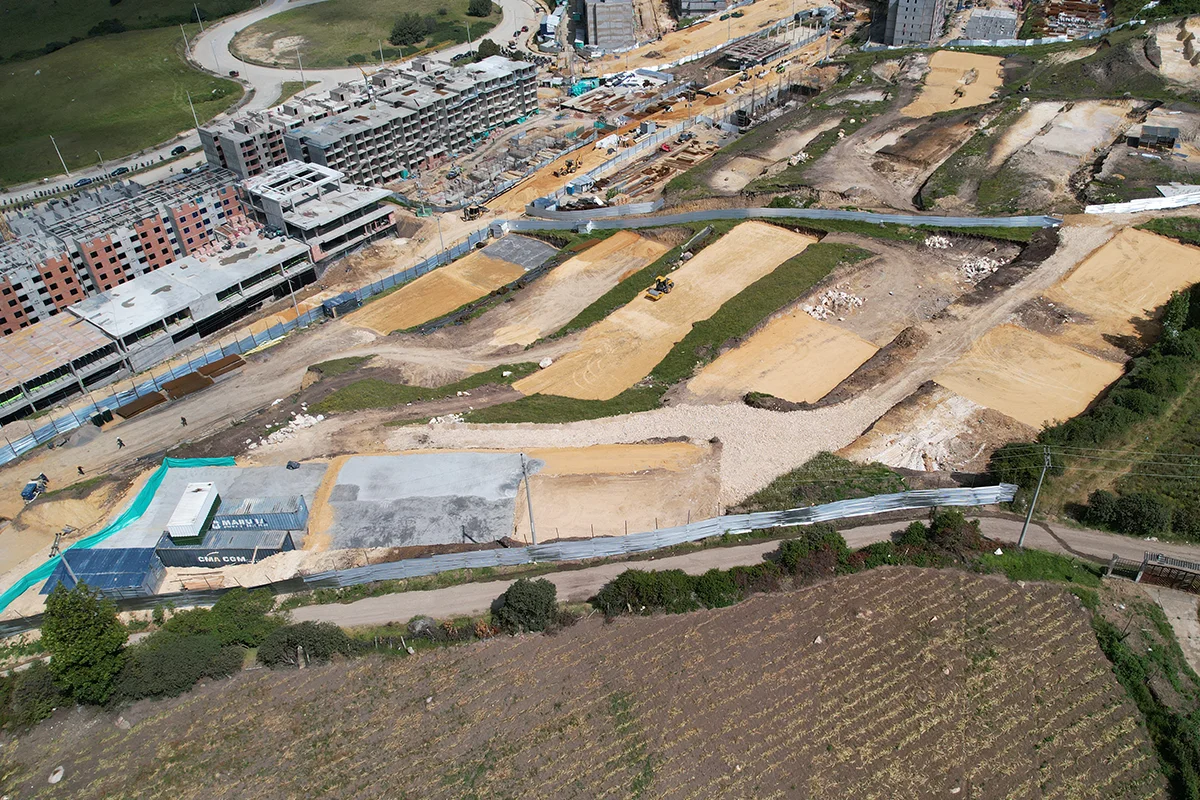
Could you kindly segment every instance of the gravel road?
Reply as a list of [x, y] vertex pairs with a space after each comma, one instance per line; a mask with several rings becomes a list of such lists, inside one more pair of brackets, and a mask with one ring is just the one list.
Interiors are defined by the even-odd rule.
[[[493, 581], [426, 591], [412, 591], [370, 598], [347, 604], [313, 605], [291, 611], [294, 621], [327, 621], [343, 626], [376, 625], [391, 622], [405, 622], [417, 615], [447, 618], [485, 613], [512, 581]], [[759, 563], [764, 555], [779, 547], [777, 541], [716, 549], [634, 563], [619, 563], [551, 574], [544, 576], [557, 586], [559, 601], [584, 601], [617, 575], [629, 568], [665, 570], [680, 569], [689, 574], [700, 574], [710, 569]], [[1115, 552], [1123, 557], [1140, 561], [1147, 547], [1180, 558], [1200, 562], [1200, 547], [1156, 543], [1095, 531], [1049, 526], [1054, 535], [1039, 525], [1032, 525], [1026, 540], [1029, 547], [1066, 554], [1060, 539], [1076, 551], [1107, 559]], [[887, 539], [905, 523], [889, 522], [849, 529], [842, 532], [848, 544], [855, 549]], [[1018, 519], [987, 517], [980, 520], [983, 534], [999, 541], [1015, 542], [1023, 525]]]

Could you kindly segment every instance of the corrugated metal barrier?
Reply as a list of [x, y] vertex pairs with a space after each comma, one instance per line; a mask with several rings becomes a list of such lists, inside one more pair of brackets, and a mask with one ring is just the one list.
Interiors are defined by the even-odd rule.
[[[875, 496], [783, 511], [723, 516], [676, 527], [618, 537], [554, 543], [534, 546], [434, 556], [309, 575], [263, 586], [278, 594], [288, 594], [309, 589], [345, 587], [382, 580], [416, 577], [459, 569], [516, 565], [543, 562], [573, 561], [646, 552], [728, 533], [743, 533], [751, 530], [795, 526], [865, 516], [886, 512], [949, 506], [981, 506], [1012, 501], [1017, 489], [1016, 485], [1001, 484], [987, 487], [921, 490]], [[179, 592], [115, 601], [120, 611], [147, 610], [169, 601], [177, 607], [212, 605], [228, 589]], [[41, 626], [41, 615], [0, 622], [0, 637], [15, 635]]]

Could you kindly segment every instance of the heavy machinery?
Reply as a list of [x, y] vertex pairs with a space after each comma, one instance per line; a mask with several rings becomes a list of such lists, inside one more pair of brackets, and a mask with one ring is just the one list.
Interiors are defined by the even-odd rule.
[[25, 503], [29, 503], [46, 490], [48, 483], [48, 479], [44, 473], [30, 479], [21, 491], [21, 496]]
[[560, 177], [573, 174], [578, 170], [581, 159], [567, 159], [563, 167], [554, 171], [553, 175], [556, 177]]
[[469, 205], [463, 209], [462, 221], [469, 222], [480, 218], [487, 210], [485, 207], [478, 205]]
[[663, 296], [670, 293], [675, 286], [674, 280], [661, 275], [656, 277], [653, 285], [647, 290], [646, 299], [656, 302]]

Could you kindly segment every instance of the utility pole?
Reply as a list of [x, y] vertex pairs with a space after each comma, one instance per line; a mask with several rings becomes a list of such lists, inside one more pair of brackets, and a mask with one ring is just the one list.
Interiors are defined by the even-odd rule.
[[379, 41], [380, 59], [381, 68], [385, 66], [384, 53], [382, 43], [383, 42]]
[[221, 69], [215, 46], [215, 40], [210, 40], [210, 46], [212, 51], [214, 62], [214, 66], [219, 73]]
[[52, 134], [49, 138], [50, 138], [65, 172], [68, 178], [73, 177], [67, 167], [60, 151]]
[[186, 35], [186, 31], [183, 25], [184, 24], [180, 24], [181, 33], [185, 44], [185, 53], [190, 52], [190, 44]]
[[465, 25], [466, 29], [468, 44], [469, 49], [473, 47], [470, 31], [469, 22], [464, 20]]
[[98, 157], [101, 169], [101, 179], [107, 178], [107, 171], [105, 163], [102, 156], [98, 150], [95, 151]]
[[204, 28], [201, 16], [198, 7], [198, 5], [194, 3], [194, 8], [199, 25], [200, 25], [201, 33], [203, 33], [205, 29]]
[[306, 85], [306, 82], [302, 63], [301, 56], [298, 46], [296, 48], [296, 52], [301, 78], [302, 87]]
[[197, 129], [199, 128], [198, 118], [196, 114], [192, 100], [190, 96], [190, 91], [185, 90], [188, 100], [190, 109], [193, 116], [194, 122]]
[[537, 546], [536, 532], [532, 507], [526, 456], [522, 452], [521, 457], [522, 469], [525, 486], [530, 526], [532, 544]]
[[1043, 446], [1043, 463], [1042, 467], [1032, 500], [1017, 543], [1018, 548], [1023, 547], [1023, 543], [1038, 499], [1045, 475], [1052, 462], [1048, 446]]

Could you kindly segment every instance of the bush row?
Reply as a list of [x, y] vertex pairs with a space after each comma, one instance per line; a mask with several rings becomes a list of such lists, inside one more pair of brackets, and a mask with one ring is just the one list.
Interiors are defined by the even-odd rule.
[[761, 563], [724, 570], [714, 569], [695, 577], [678, 570], [648, 572], [635, 569], [627, 570], [605, 585], [590, 602], [610, 620], [622, 614], [683, 613], [703, 608], [716, 608], [731, 605], [751, 595], [799, 587], [839, 575], [855, 573], [886, 564], [905, 564], [919, 566], [939, 566], [970, 561], [989, 548], [976, 521], [968, 521], [958, 510], [938, 510], [929, 525], [916, 521], [894, 536], [892, 541], [877, 543], [852, 552], [834, 527], [824, 522], [805, 527], [796, 538], [785, 541]]
[[[1036, 484], [1043, 462], [1043, 446], [1053, 450], [1052, 468], [1047, 472], [1050, 477], [1061, 475], [1072, 459], [1061, 453], [1061, 448], [1101, 448], [1129, 434], [1133, 427], [1159, 417], [1171, 402], [1187, 391], [1200, 368], [1200, 331], [1193, 297], [1200, 289], [1199, 284], [1187, 291], [1174, 293], [1163, 309], [1160, 341], [1131, 361], [1126, 373], [1107, 396], [1086, 413], [1044, 430], [1035, 442], [1011, 443], [994, 452], [988, 469], [994, 478], [1030, 489]], [[1117, 488], [1118, 492], [1096, 491], [1089, 496], [1084, 518], [1088, 523], [1135, 535], [1150, 535], [1171, 531], [1189, 537], [1200, 537], [1200, 508], [1188, 499], [1174, 499], [1164, 492]]]

